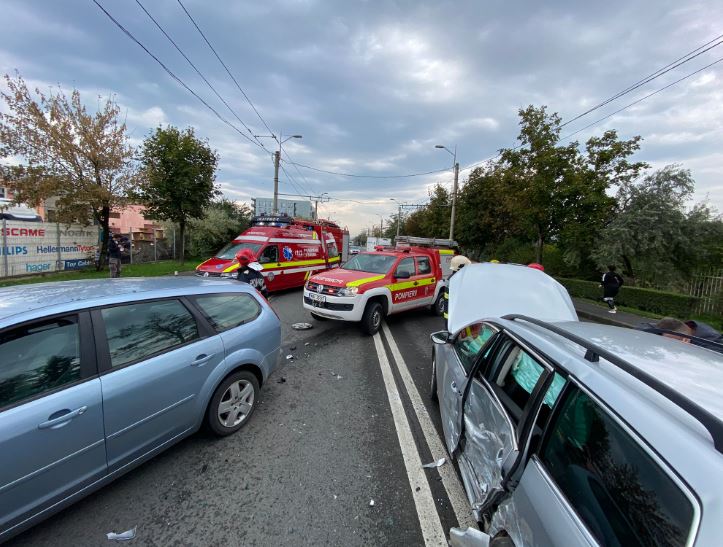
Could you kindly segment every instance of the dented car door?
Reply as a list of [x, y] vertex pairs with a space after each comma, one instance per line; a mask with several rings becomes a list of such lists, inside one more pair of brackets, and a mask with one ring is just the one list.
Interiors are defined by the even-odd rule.
[[463, 422], [464, 440], [460, 445], [459, 465], [466, 491], [474, 510], [478, 512], [494, 497], [504, 490], [504, 480], [515, 467], [521, 452], [519, 432], [523, 430], [527, 407], [532, 404], [536, 386], [545, 380], [550, 371], [529, 353], [511, 340], [507, 339], [500, 343], [496, 352], [484, 365], [475, 367], [469, 390], [463, 402]]

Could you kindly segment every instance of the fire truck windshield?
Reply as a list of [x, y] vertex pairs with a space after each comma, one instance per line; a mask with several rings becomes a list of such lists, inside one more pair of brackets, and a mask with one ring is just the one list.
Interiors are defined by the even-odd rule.
[[232, 243], [225, 246], [222, 250], [217, 253], [216, 258], [228, 260], [233, 260], [238, 252], [243, 249], [250, 249], [255, 256], [261, 245], [256, 243], [243, 242], [241, 243]]
[[361, 271], [379, 274], [386, 274], [391, 268], [396, 261], [397, 257], [388, 255], [384, 255], [369, 253], [359, 253], [352, 258], [342, 267], [347, 270]]

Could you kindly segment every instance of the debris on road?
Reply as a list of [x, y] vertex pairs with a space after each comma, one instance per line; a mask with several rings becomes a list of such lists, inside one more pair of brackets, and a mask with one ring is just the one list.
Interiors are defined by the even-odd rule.
[[450, 529], [449, 542], [452, 547], [486, 547], [489, 545], [490, 539], [489, 535], [469, 526], [466, 530], [454, 527]]
[[446, 462], [446, 458], [442, 458], [437, 461], [422, 465], [423, 468], [437, 468], [444, 464]]
[[128, 541], [133, 539], [136, 537], [136, 533], [137, 527], [133, 527], [133, 528], [124, 532], [120, 533], [110, 532], [106, 534], [108, 539], [114, 541]]
[[293, 329], [298, 330], [305, 330], [312, 329], [313, 325], [310, 323], [300, 322], [302, 323], [295, 323], [291, 325]]
[[310, 345], [310, 342], [307, 342], [303, 345], [308, 346]]
[[343, 379], [343, 377], [342, 376], [337, 374], [336, 377], [337, 380]]
[[371, 507], [375, 506], [375, 502], [374, 499], [371, 499], [369, 503], [370, 508]]
[[282, 376], [277, 381], [277, 383], [281, 384], [286, 383], [286, 378]]
[[295, 357], [291, 354], [290, 354], [286, 356], [286, 360], [291, 360]]
[[293, 345], [295, 346], [290, 346], [289, 350], [292, 351], [296, 350], [297, 348], [297, 346]]
[[201, 473], [205, 473], [208, 469], [208, 464], [203, 464], [201, 469]]

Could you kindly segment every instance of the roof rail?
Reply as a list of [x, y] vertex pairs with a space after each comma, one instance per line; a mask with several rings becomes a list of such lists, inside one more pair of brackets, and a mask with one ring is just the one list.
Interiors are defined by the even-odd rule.
[[634, 366], [616, 355], [593, 343], [552, 324], [527, 316], [516, 314], [511, 314], [501, 317], [507, 320], [522, 320], [533, 324], [550, 331], [565, 338], [586, 349], [585, 359], [593, 363], [598, 362], [600, 357], [621, 369], [656, 391], [685, 411], [701, 423], [707, 430], [713, 439], [714, 447], [719, 453], [723, 454], [723, 422], [708, 411], [648, 373]]
[[400, 243], [409, 245], [424, 246], [458, 247], [458, 244], [455, 240], [447, 239], [429, 238], [410, 236], [396, 236], [394, 239], [395, 245]]

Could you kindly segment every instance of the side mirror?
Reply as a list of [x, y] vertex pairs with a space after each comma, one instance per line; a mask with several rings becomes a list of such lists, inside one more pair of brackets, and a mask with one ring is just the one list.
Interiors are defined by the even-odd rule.
[[409, 279], [411, 276], [410, 272], [406, 271], [397, 271], [395, 274], [395, 278], [400, 279]]
[[443, 345], [450, 341], [451, 336], [449, 332], [445, 331], [439, 331], [432, 334], [431, 337], [432, 342], [437, 345]]

